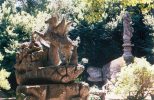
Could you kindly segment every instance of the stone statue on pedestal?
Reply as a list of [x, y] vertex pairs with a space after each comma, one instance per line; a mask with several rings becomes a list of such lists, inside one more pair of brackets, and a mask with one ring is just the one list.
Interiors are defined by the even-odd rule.
[[132, 21], [130, 15], [128, 12], [126, 12], [123, 17], [123, 48], [124, 46], [123, 52], [124, 50], [123, 56], [126, 63], [126, 64], [130, 64], [133, 60], [134, 57], [133, 56], [131, 50], [132, 52], [132, 47], [133, 45], [131, 43], [132, 34], [134, 30], [132, 26], [131, 27]]
[[103, 75], [103, 79], [105, 84], [107, 81], [108, 80], [116, 79], [117, 75], [117, 72], [118, 74], [121, 70], [121, 66], [122, 67], [131, 63], [132, 61], [133, 63], [133, 58], [134, 58], [131, 51], [132, 51], [132, 47], [133, 45], [131, 43], [131, 39], [133, 35], [132, 34], [134, 30], [132, 26], [131, 27], [132, 22], [130, 14], [127, 12], [126, 12], [123, 17], [123, 55], [120, 57], [111, 61], [105, 65], [104, 65], [102, 69]]

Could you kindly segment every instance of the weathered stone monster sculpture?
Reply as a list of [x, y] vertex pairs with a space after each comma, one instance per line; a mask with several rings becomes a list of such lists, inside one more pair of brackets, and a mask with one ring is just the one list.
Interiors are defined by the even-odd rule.
[[[64, 55], [65, 59], [62, 63], [64, 64], [68, 64], [70, 62], [71, 54], [72, 56], [72, 51], [73, 47], [72, 40], [67, 37], [67, 32], [68, 28], [71, 24], [71, 22], [66, 22], [66, 21], [63, 17], [63, 19], [59, 24], [58, 21], [57, 16], [54, 16], [52, 17], [45, 22], [45, 23], [49, 24], [49, 26], [47, 30], [44, 34], [41, 33], [36, 31], [35, 33], [36, 33], [42, 38], [41, 40], [41, 44], [42, 42], [45, 46], [49, 47], [49, 51], [48, 56], [49, 60], [48, 64], [57, 65], [59, 65], [61, 59], [59, 57], [59, 50], [61, 50], [61, 53]], [[45, 41], [48, 41], [48, 43], [45, 43]]]
[[[73, 100], [73, 98], [79, 98], [76, 100], [86, 100], [86, 99], [88, 95], [89, 88], [88, 84], [80, 83], [75, 83], [74, 81], [84, 70], [84, 66], [80, 65], [78, 65], [78, 61], [77, 50], [78, 45], [67, 36], [67, 32], [68, 28], [71, 24], [71, 22], [68, 22], [63, 18], [61, 22], [58, 22], [58, 18], [56, 16], [52, 16], [52, 17], [45, 22], [45, 23], [49, 24], [47, 31], [44, 33], [39, 32], [35, 31], [32, 35], [31, 40], [32, 41], [21, 44], [17, 53], [16, 54], [16, 63], [15, 67], [16, 71], [16, 78], [17, 82], [20, 86], [17, 87], [17, 95], [21, 94], [21, 93], [25, 95], [24, 99], [29, 100]], [[19, 98], [17, 98], [17, 100], [22, 100]]]

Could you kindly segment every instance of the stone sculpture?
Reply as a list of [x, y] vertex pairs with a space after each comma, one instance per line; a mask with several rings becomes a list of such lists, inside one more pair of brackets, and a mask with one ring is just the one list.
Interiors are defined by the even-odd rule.
[[124, 28], [123, 33], [123, 43], [124, 41], [123, 45], [124, 49], [122, 50], [124, 51], [123, 56], [125, 61], [127, 65], [131, 63], [132, 62], [134, 57], [133, 56], [131, 52], [132, 51], [132, 47], [133, 45], [131, 43], [132, 34], [134, 30], [131, 25], [132, 21], [129, 13], [127, 11], [123, 17], [123, 28], [124, 26], [123, 30]]
[[134, 58], [131, 52], [132, 51], [132, 47], [133, 45], [131, 44], [132, 32], [134, 31], [131, 25], [132, 21], [129, 13], [127, 12], [126, 12], [123, 17], [123, 45], [124, 49], [123, 50], [123, 54], [122, 56], [118, 58], [113, 60], [107, 64], [103, 66], [102, 70], [103, 74], [103, 79], [105, 84], [108, 81], [106, 80], [111, 80], [116, 78], [117, 77], [116, 74], [121, 71], [121, 67], [129, 64], [132, 62], [133, 62], [133, 58]]
[[[73, 98], [80, 98], [77, 100], [86, 100], [86, 99], [88, 95], [89, 88], [88, 84], [79, 83], [75, 83], [74, 81], [84, 70], [84, 66], [78, 64], [78, 59], [77, 50], [78, 44], [73, 42], [77, 42], [78, 41], [73, 41], [69, 38], [67, 34], [68, 28], [71, 24], [71, 22], [67, 22], [63, 17], [62, 21], [58, 22], [58, 17], [56, 16], [52, 16], [52, 17], [48, 19], [45, 23], [49, 25], [45, 33], [38, 32], [36, 31], [32, 33], [31, 40], [30, 42], [26, 42], [20, 45], [18, 52], [16, 54], [16, 63], [15, 67], [16, 71], [16, 77], [17, 83], [21, 86], [18, 86], [17, 91], [17, 95], [22, 94], [26, 95], [23, 97], [27, 100], [73, 100]], [[22, 100], [19, 98], [17, 98], [17, 100]], [[56, 94], [56, 96], [54, 95], [52, 94]]]
[[64, 64], [68, 64], [70, 61], [71, 56], [73, 47], [72, 40], [67, 37], [67, 32], [68, 28], [71, 24], [71, 22], [66, 22], [66, 21], [63, 17], [63, 20], [59, 23], [58, 24], [58, 20], [57, 16], [54, 16], [50, 18], [44, 23], [49, 24], [49, 26], [46, 32], [45, 33], [41, 33], [36, 31], [34, 32], [36, 33], [42, 38], [40, 42], [49, 48], [49, 51], [48, 56], [49, 60], [48, 64], [57, 65], [59, 65], [60, 61], [61, 60], [59, 56], [60, 56], [58, 52], [59, 52], [60, 49], [61, 51], [61, 52], [64, 56], [65, 57], [62, 63]]
[[123, 17], [123, 40], [128, 41], [126, 42], [130, 42], [131, 38], [132, 38], [132, 34], [134, 30], [131, 25], [132, 21], [130, 14], [127, 12], [126, 12]]

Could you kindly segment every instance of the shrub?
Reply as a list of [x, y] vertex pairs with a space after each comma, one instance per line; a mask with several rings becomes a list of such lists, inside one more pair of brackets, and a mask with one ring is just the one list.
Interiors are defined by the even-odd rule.
[[115, 88], [112, 90], [117, 94], [123, 94], [123, 96], [130, 96], [130, 94], [133, 98], [133, 100], [139, 100], [144, 99], [147, 95], [148, 94], [150, 93], [150, 90], [153, 85], [154, 79], [154, 66], [153, 66], [148, 62], [147, 62], [145, 58], [135, 58], [134, 63], [131, 64], [122, 68], [120, 73], [116, 74], [118, 75], [117, 77], [117, 81], [115, 83]]
[[10, 72], [8, 72], [4, 69], [1, 69], [0, 74], [0, 88], [2, 89], [9, 90], [10, 89], [10, 85], [7, 79], [10, 75]]

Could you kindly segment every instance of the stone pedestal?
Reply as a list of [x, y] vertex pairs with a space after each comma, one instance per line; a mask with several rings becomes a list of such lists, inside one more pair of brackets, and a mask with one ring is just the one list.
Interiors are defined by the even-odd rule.
[[73, 100], [77, 98], [79, 98], [76, 100], [87, 100], [87, 96], [89, 92], [89, 88], [88, 84], [84, 83], [72, 83], [68, 84], [57, 84], [41, 85], [26, 85], [18, 86], [16, 92], [17, 90], [17, 95], [18, 95], [22, 94], [23, 96], [16, 99], [19, 100], [24, 100], [22, 99], [27, 100]]
[[124, 49], [123, 48], [124, 54], [123, 52], [123, 57], [127, 65], [128, 65], [134, 61], [134, 55], [133, 57], [131, 50], [132, 52], [132, 46], [135, 46], [130, 43], [128, 43], [124, 41], [123, 47]]
[[36, 84], [49, 83], [66, 83], [74, 81], [84, 70], [84, 66], [80, 65], [81, 66], [75, 66], [77, 67], [69, 65], [67, 66], [54, 66], [42, 67], [38, 67], [38, 69], [26, 72], [24, 72], [16, 71], [16, 79], [18, 84], [34, 84], [38, 83]]

